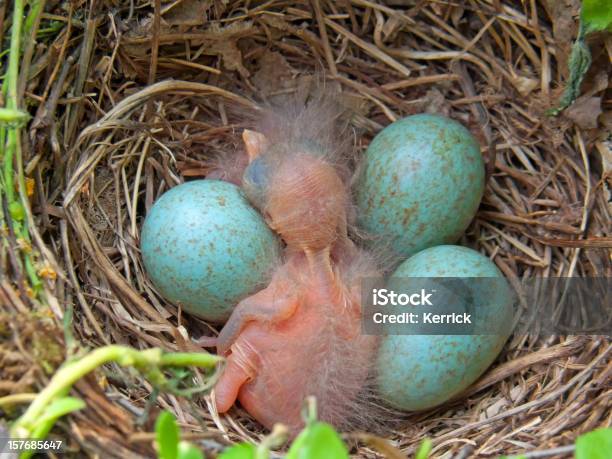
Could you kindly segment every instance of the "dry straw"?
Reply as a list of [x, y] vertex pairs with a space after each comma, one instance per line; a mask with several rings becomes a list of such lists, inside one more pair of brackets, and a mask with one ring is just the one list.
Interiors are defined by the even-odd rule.
[[[35, 180], [32, 230], [45, 280], [46, 307], [14, 286], [16, 277], [1, 276], [0, 296], [5, 318], [0, 326], [0, 396], [39, 390], [48, 380], [50, 370], [79, 345], [94, 347], [111, 342], [141, 347], [160, 346], [170, 350], [194, 350], [189, 338], [199, 336], [209, 325], [184, 315], [155, 292], [143, 269], [138, 246], [140, 226], [153, 201], [171, 186], [206, 174], [207, 158], [237, 150], [244, 121], [262, 102], [311, 88], [314, 74], [325, 76], [326, 84], [343, 93], [341, 100], [352, 113], [354, 148], [362, 150], [382, 127], [402, 116], [425, 111], [446, 114], [463, 122], [480, 140], [488, 166], [488, 183], [482, 208], [461, 242], [488, 255], [514, 284], [532, 276], [612, 275], [610, 252], [610, 143], [600, 123], [609, 126], [610, 101], [605, 98], [612, 47], [609, 37], [596, 37], [593, 67], [583, 87], [584, 97], [561, 118], [547, 118], [543, 112], [554, 105], [561, 91], [569, 45], [575, 34], [578, 2], [487, 0], [443, 1], [229, 1], [203, 0], [148, 1], [47, 3], [40, 33], [23, 93], [36, 112], [23, 140], [26, 173]], [[433, 438], [435, 457], [462, 458], [539, 450], [542, 457], [565, 451], [579, 433], [611, 424], [610, 343], [606, 337], [529, 336], [511, 339], [497, 363], [467, 393], [442, 408], [412, 415], [404, 427], [386, 435], [403, 453], [412, 454], [423, 437]], [[78, 383], [75, 390], [89, 408], [66, 419], [58, 427], [78, 456], [133, 457], [152, 456], [152, 422], [158, 408], [173, 410], [187, 436], [215, 452], [230, 441], [259, 440], [265, 432], [239, 408], [222, 418], [213, 411], [209, 398], [187, 400], [161, 394], [153, 406], [147, 403], [152, 387], [125, 370], [114, 366]], [[356, 457], [378, 457], [369, 446], [355, 442]], [[3, 5], [0, 30], [7, 30], [7, 16]], [[18, 396], [3, 406], [27, 401], [29, 396]], [[62, 332], [61, 323], [62, 318], [72, 319]], [[15, 240], [7, 252], [19, 250]]]

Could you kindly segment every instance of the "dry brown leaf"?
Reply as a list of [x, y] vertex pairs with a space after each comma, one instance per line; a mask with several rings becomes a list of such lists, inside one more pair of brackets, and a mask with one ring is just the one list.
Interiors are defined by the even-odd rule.
[[465, 11], [464, 7], [460, 6], [453, 6], [452, 9], [450, 16], [452, 22], [456, 29], [458, 27], [460, 23]]
[[577, 19], [580, 9], [580, 0], [547, 0], [543, 3], [553, 23], [553, 34], [558, 50], [557, 55], [562, 72], [567, 73], [567, 60], [569, 56], [572, 42], [575, 37], [577, 28]]
[[259, 68], [252, 78], [252, 81], [256, 88], [261, 91], [264, 96], [280, 89], [295, 86], [295, 80], [292, 79], [293, 71], [291, 67], [283, 56], [276, 52], [264, 53], [259, 60]]
[[167, 24], [171, 25], [186, 26], [192, 26], [201, 25], [206, 22], [206, 14], [212, 5], [212, 1], [208, 0], [184, 0], [174, 2], [162, 10], [162, 15]]
[[612, 212], [612, 141], [602, 141], [596, 143], [596, 147], [600, 154], [602, 165], [602, 177], [604, 192], [608, 206], [609, 211]]
[[365, 443], [380, 453], [385, 457], [389, 459], [406, 459], [406, 455], [390, 443], [388, 439], [382, 438], [376, 435], [371, 434], [367, 433], [357, 433], [352, 436]]
[[111, 69], [112, 65], [112, 59], [108, 56], [102, 56], [96, 64], [95, 62], [95, 73], [99, 75], [104, 75]]
[[247, 77], [251, 74], [244, 66], [242, 59], [242, 54], [237, 45], [237, 40], [222, 40], [212, 44], [209, 50], [209, 53], [221, 55], [225, 69], [238, 71], [242, 77]]
[[451, 106], [444, 96], [441, 91], [436, 88], [431, 88], [433, 89], [428, 90], [425, 96], [425, 112], [432, 114], [440, 114], [446, 116], [448, 116], [450, 113]]
[[531, 78], [520, 76], [513, 78], [513, 83], [521, 95], [521, 96], [525, 97], [529, 95], [534, 89], [538, 87], [539, 81]]
[[289, 31], [291, 27], [283, 18], [276, 16], [269, 15], [265, 15], [260, 18], [262, 22], [272, 27], [281, 31]]
[[593, 97], [583, 96], [578, 98], [575, 103], [565, 110], [565, 116], [573, 121], [578, 126], [583, 129], [593, 129], [597, 127], [599, 114], [600, 116], [602, 112], [601, 103], [601, 97]]
[[396, 16], [391, 16], [384, 24], [382, 29], [383, 35], [383, 40], [386, 42], [394, 38], [401, 29], [406, 25], [406, 21], [400, 17]]
[[371, 109], [374, 104], [371, 100], [365, 98], [357, 94], [351, 93], [342, 93], [339, 98], [341, 105], [354, 114], [358, 114], [363, 116], [367, 116]]

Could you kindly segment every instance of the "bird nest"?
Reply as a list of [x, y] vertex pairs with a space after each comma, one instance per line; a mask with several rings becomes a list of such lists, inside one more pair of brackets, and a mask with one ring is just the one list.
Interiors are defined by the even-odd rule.
[[[461, 121], [479, 139], [487, 166], [487, 184], [481, 208], [460, 242], [487, 255], [515, 286], [528, 277], [573, 276], [610, 276], [609, 201], [610, 148], [600, 123], [610, 125], [610, 116], [600, 115], [609, 64], [610, 42], [599, 48], [577, 104], [556, 119], [544, 114], [559, 98], [566, 75], [568, 50], [576, 31], [577, 3], [561, 8], [556, 2], [499, 0], [376, 2], [370, 0], [273, 2], [188, 0], [48, 4], [42, 25], [56, 30], [36, 48], [26, 94], [39, 110], [27, 130], [26, 172], [34, 179], [34, 237], [48, 271], [45, 304], [31, 298], [5, 278], [0, 295], [15, 313], [3, 331], [1, 396], [28, 387], [39, 390], [67, 351], [113, 343], [178, 350], [195, 350], [191, 340], [213, 327], [166, 302], [147, 278], [139, 249], [139, 236], [144, 217], [160, 194], [184, 181], [207, 176], [211, 158], [240, 150], [240, 133], [247, 125], [244, 114], [288, 94], [304, 95], [321, 83], [334, 90], [350, 115], [354, 149], [363, 152], [375, 134], [392, 121], [418, 112], [439, 113]], [[571, 443], [579, 434], [610, 423], [610, 342], [602, 336], [544, 336], [532, 334], [511, 337], [497, 361], [467, 392], [450, 404], [410, 415], [405, 423], [385, 435], [400, 450], [410, 456], [424, 437], [433, 439], [433, 457], [486, 457], [537, 449], [551, 451]], [[79, 382], [75, 388], [88, 406], [56, 427], [77, 456], [150, 457], [153, 453], [151, 430], [158, 409], [174, 411], [186, 435], [211, 453], [236, 440], [259, 441], [266, 432], [239, 407], [220, 417], [208, 396], [178, 397], [162, 393], [153, 398], [150, 384], [122, 368], [110, 366]], [[353, 441], [355, 457], [379, 457], [369, 444]]]

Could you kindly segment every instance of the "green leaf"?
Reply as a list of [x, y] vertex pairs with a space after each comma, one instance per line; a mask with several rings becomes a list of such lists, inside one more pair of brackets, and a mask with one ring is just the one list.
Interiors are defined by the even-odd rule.
[[585, 34], [598, 31], [612, 30], [612, 5], [609, 0], [583, 0], [581, 11], [581, 22]]
[[[75, 411], [85, 408], [86, 406], [85, 402], [80, 399], [74, 397], [66, 396], [57, 399], [50, 403], [39, 418], [35, 422], [31, 429], [31, 437], [34, 439], [45, 439], [59, 418]], [[25, 451], [20, 457], [25, 458], [32, 456]]]
[[78, 410], [85, 408], [86, 404], [83, 400], [73, 397], [66, 396], [55, 400], [48, 406], [39, 420], [37, 420], [37, 424], [45, 424], [50, 423], [52, 425], [61, 417]]
[[427, 438], [421, 442], [421, 443], [415, 455], [415, 459], [427, 459], [432, 448], [432, 443], [431, 439]]
[[162, 411], [156, 421], [155, 429], [156, 431], [156, 438], [159, 451], [158, 452], [159, 459], [178, 459], [179, 437], [179, 429], [174, 416], [169, 411]]
[[559, 107], [551, 110], [547, 114], [555, 116], [574, 102], [576, 98], [580, 95], [580, 86], [591, 64], [591, 53], [589, 48], [582, 38], [579, 37], [573, 45], [570, 54], [568, 65], [570, 73], [569, 77], [567, 81], [565, 90], [559, 102]]
[[612, 428], [601, 428], [580, 436], [579, 436], [576, 442], [575, 459], [609, 459], [612, 451]]
[[568, 62], [569, 72], [569, 77], [566, 83], [566, 87], [557, 107], [547, 111], [548, 116], [556, 116], [562, 111], [573, 103], [580, 94], [580, 86], [591, 64], [592, 59], [590, 50], [585, 40], [585, 36], [592, 32], [603, 31], [608, 30], [612, 31], [612, 8], [610, 0], [583, 0], [581, 10], [580, 27], [578, 36], [572, 47]]
[[178, 459], [205, 459], [204, 454], [194, 445], [185, 441], [181, 441], [178, 446]]
[[218, 459], [255, 459], [256, 449], [254, 445], [246, 443], [240, 443], [226, 449], [222, 454], [218, 456]]
[[300, 433], [291, 446], [286, 456], [286, 459], [349, 459], [348, 450], [337, 433], [330, 424], [319, 422], [314, 422]]
[[20, 202], [14, 201], [9, 204], [9, 212], [11, 216], [14, 221], [20, 221], [24, 220], [25, 216], [25, 210], [23, 206]]
[[[77, 398], [67, 396], [56, 399], [48, 405], [40, 417], [36, 421], [30, 430], [32, 439], [42, 439], [46, 438], [58, 419], [72, 412], [85, 408], [86, 406], [85, 402]], [[33, 455], [35, 451], [31, 450], [29, 451], [21, 452], [20, 459], [27, 459]]]

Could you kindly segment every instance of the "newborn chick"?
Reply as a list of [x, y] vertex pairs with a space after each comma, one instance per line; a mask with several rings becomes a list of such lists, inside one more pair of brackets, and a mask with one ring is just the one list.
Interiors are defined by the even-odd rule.
[[305, 397], [313, 395], [318, 399], [319, 418], [338, 426], [346, 425], [358, 409], [356, 402], [368, 376], [369, 363], [377, 343], [376, 337], [361, 335], [360, 313], [361, 307], [359, 278], [378, 275], [367, 257], [347, 237], [347, 212], [350, 205], [349, 191], [335, 167], [315, 143], [290, 137], [287, 141], [271, 141], [262, 134], [246, 130], [243, 135], [250, 163], [244, 173], [243, 186], [248, 197], [261, 211], [271, 228], [279, 234], [286, 244], [285, 263], [276, 270], [268, 287], [239, 303], [216, 341], [218, 354], [227, 357], [227, 364], [215, 388], [215, 397], [219, 412], [228, 411], [237, 399], [252, 416], [270, 429], [277, 421], [286, 424], [294, 434], [303, 426], [300, 413]]

